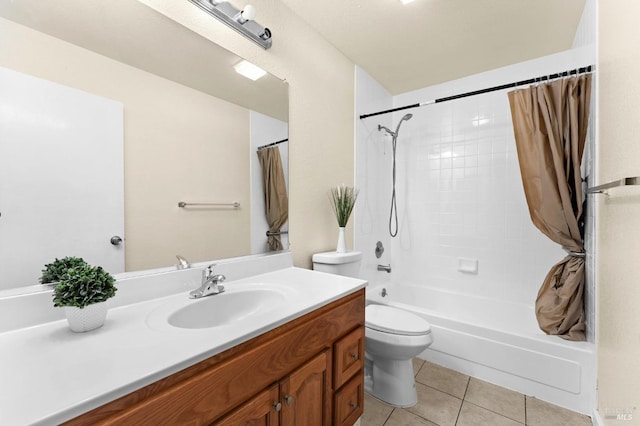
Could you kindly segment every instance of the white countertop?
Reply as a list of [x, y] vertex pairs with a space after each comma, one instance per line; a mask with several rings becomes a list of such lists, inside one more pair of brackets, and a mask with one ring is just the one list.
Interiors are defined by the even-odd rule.
[[66, 320], [54, 321], [26, 328], [0, 333], [0, 425], [55, 424], [68, 420], [174, 373], [279, 326], [364, 287], [365, 281], [294, 268], [288, 268], [235, 281], [225, 281], [226, 292], [233, 292], [234, 284], [254, 283], [274, 286], [287, 293], [287, 302], [265, 315], [256, 315], [256, 321], [239, 321], [230, 326], [198, 329], [183, 329], [170, 326], [164, 320], [166, 314], [176, 307], [198, 302], [188, 298], [188, 292], [181, 293], [110, 309], [104, 327], [87, 333], [72, 333], [68, 327]]

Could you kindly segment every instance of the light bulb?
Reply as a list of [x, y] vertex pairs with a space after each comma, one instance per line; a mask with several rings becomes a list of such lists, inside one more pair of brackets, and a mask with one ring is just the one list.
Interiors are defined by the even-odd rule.
[[245, 77], [255, 81], [265, 75], [266, 75], [266, 71], [263, 70], [257, 66], [243, 59], [242, 61], [235, 65], [234, 67], [237, 73], [241, 74]]
[[256, 15], [256, 11], [255, 7], [249, 4], [245, 6], [243, 10], [234, 16], [234, 18], [238, 23], [243, 24], [250, 20], [254, 19]]

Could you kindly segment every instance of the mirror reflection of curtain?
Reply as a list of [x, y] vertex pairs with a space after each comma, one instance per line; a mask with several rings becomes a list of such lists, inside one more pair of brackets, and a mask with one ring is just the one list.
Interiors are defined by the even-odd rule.
[[[288, 200], [284, 175], [279, 148], [274, 146], [258, 150], [257, 154], [261, 165], [263, 178], [263, 186], [265, 206], [265, 213], [270, 232], [277, 233], [288, 219]], [[269, 235], [267, 244], [270, 251], [282, 250], [283, 246], [281, 240], [280, 235]]]
[[591, 84], [591, 75], [583, 75], [513, 91], [508, 93], [523, 184], [531, 218], [535, 226], [552, 240], [561, 245], [570, 254], [551, 268], [538, 293], [535, 306], [539, 327], [548, 334], [557, 335], [568, 340], [585, 341], [584, 286], [584, 257], [583, 234], [580, 224], [583, 208], [583, 193], [580, 169], [588, 125]]

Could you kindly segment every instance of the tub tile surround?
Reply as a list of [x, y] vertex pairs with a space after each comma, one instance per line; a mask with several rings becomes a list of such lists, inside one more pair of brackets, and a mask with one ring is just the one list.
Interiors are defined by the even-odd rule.
[[[0, 424], [57, 424], [132, 392], [290, 321], [364, 287], [365, 281], [291, 267], [292, 255], [285, 252], [268, 260], [252, 258], [231, 260], [225, 269], [222, 261], [218, 272], [227, 275], [225, 286], [228, 293], [232, 292], [234, 284], [254, 286], [260, 284], [270, 285], [287, 295], [287, 303], [246, 321], [236, 322], [230, 327], [195, 329], [176, 329], [158, 317], [157, 313], [174, 312], [169, 308], [197, 302], [190, 299], [183, 280], [195, 274], [199, 278], [199, 270], [171, 272], [171, 278], [160, 273], [156, 276], [128, 277], [132, 281], [119, 289], [120, 300], [110, 309], [104, 326], [90, 333], [74, 333], [69, 330], [65, 320], [57, 317], [36, 316], [27, 322], [31, 325], [0, 332], [0, 347], [11, 349], [0, 351], [0, 375], [4, 387], [13, 391], [0, 393]], [[38, 298], [21, 315], [47, 308], [36, 303], [44, 301]], [[11, 309], [15, 298], [0, 299], [2, 307]], [[55, 364], [43, 363], [42, 359], [55, 360]], [[52, 304], [48, 295], [46, 305]]]
[[[402, 124], [397, 151], [397, 201], [400, 230], [398, 236], [389, 240], [386, 254], [393, 272], [383, 276], [364, 270], [371, 283], [367, 297], [381, 303], [414, 308], [432, 324], [434, 343], [422, 356], [485, 380], [585, 413], [592, 413], [595, 397], [595, 360], [593, 328], [588, 326], [589, 343], [556, 341], [554, 336], [545, 336], [538, 328], [533, 307], [540, 286], [550, 267], [566, 255], [559, 245], [552, 242], [531, 223], [521, 180], [507, 94], [508, 90], [486, 94], [394, 113], [360, 120], [356, 128], [356, 183], [365, 193], [360, 196], [368, 200], [362, 211], [379, 216], [368, 223], [379, 223], [378, 229], [364, 228], [360, 223], [364, 218], [357, 215], [354, 225], [357, 251], [372, 252], [376, 235], [386, 238], [389, 213], [391, 168], [390, 142], [377, 131], [377, 124], [395, 127], [404, 114], [412, 112], [413, 118]], [[596, 60], [594, 46], [586, 46], [403, 94], [383, 98], [393, 108], [593, 64]], [[376, 82], [360, 69], [356, 93], [357, 113], [369, 113], [382, 109], [365, 89], [375, 88]], [[587, 315], [592, 326], [594, 321], [594, 287], [592, 282], [585, 290]], [[470, 273], [459, 270], [460, 259], [478, 263], [477, 273]], [[367, 180], [377, 173], [387, 177], [371, 188]], [[376, 292], [383, 285], [390, 295], [382, 300]], [[406, 295], [394, 300], [393, 291]]]
[[[381, 402], [367, 394], [365, 398], [365, 409], [360, 426], [430, 425], [435, 426], [516, 426], [520, 425], [543, 426], [576, 426], [591, 425], [591, 421], [588, 417], [522, 394], [479, 380], [447, 368], [415, 358], [413, 362], [418, 394], [418, 405], [407, 409], [395, 408]], [[450, 393], [452, 389], [447, 382], [447, 377], [453, 382], [464, 382], [465, 389], [461, 396], [455, 396]], [[455, 389], [453, 393], [460, 394]]]
[[[507, 94], [508, 89], [462, 99], [360, 120], [357, 127], [356, 162], [356, 185], [361, 188], [361, 214], [355, 214], [356, 249], [366, 252], [372, 251], [371, 240], [388, 237], [391, 168], [390, 139], [377, 130], [378, 123], [394, 128], [405, 113], [413, 113], [413, 118], [402, 125], [398, 142], [397, 161], [397, 203], [400, 226], [399, 237], [391, 239], [388, 247], [394, 280], [438, 287], [447, 290], [533, 305], [540, 285], [550, 267], [565, 256], [565, 252], [535, 228], [530, 219], [521, 180]], [[392, 100], [392, 108], [574, 68], [596, 62], [592, 47], [582, 47], [392, 97], [386, 94], [384, 101]], [[376, 83], [361, 69], [358, 74], [356, 101], [358, 114], [383, 109], [370, 95]], [[478, 260], [478, 273], [465, 273], [458, 270], [459, 258]], [[364, 225], [365, 218], [368, 224], [379, 224], [377, 229]], [[370, 179], [378, 180], [374, 186]]]

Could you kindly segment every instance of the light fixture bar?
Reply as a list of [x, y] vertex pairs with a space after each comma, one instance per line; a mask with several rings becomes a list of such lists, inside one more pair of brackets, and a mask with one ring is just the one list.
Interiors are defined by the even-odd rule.
[[188, 0], [192, 3], [246, 37], [258, 44], [266, 50], [272, 46], [271, 33], [269, 29], [261, 26], [252, 20], [236, 19], [242, 11], [235, 9], [232, 5], [225, 1], [222, 2], [205, 0]]

